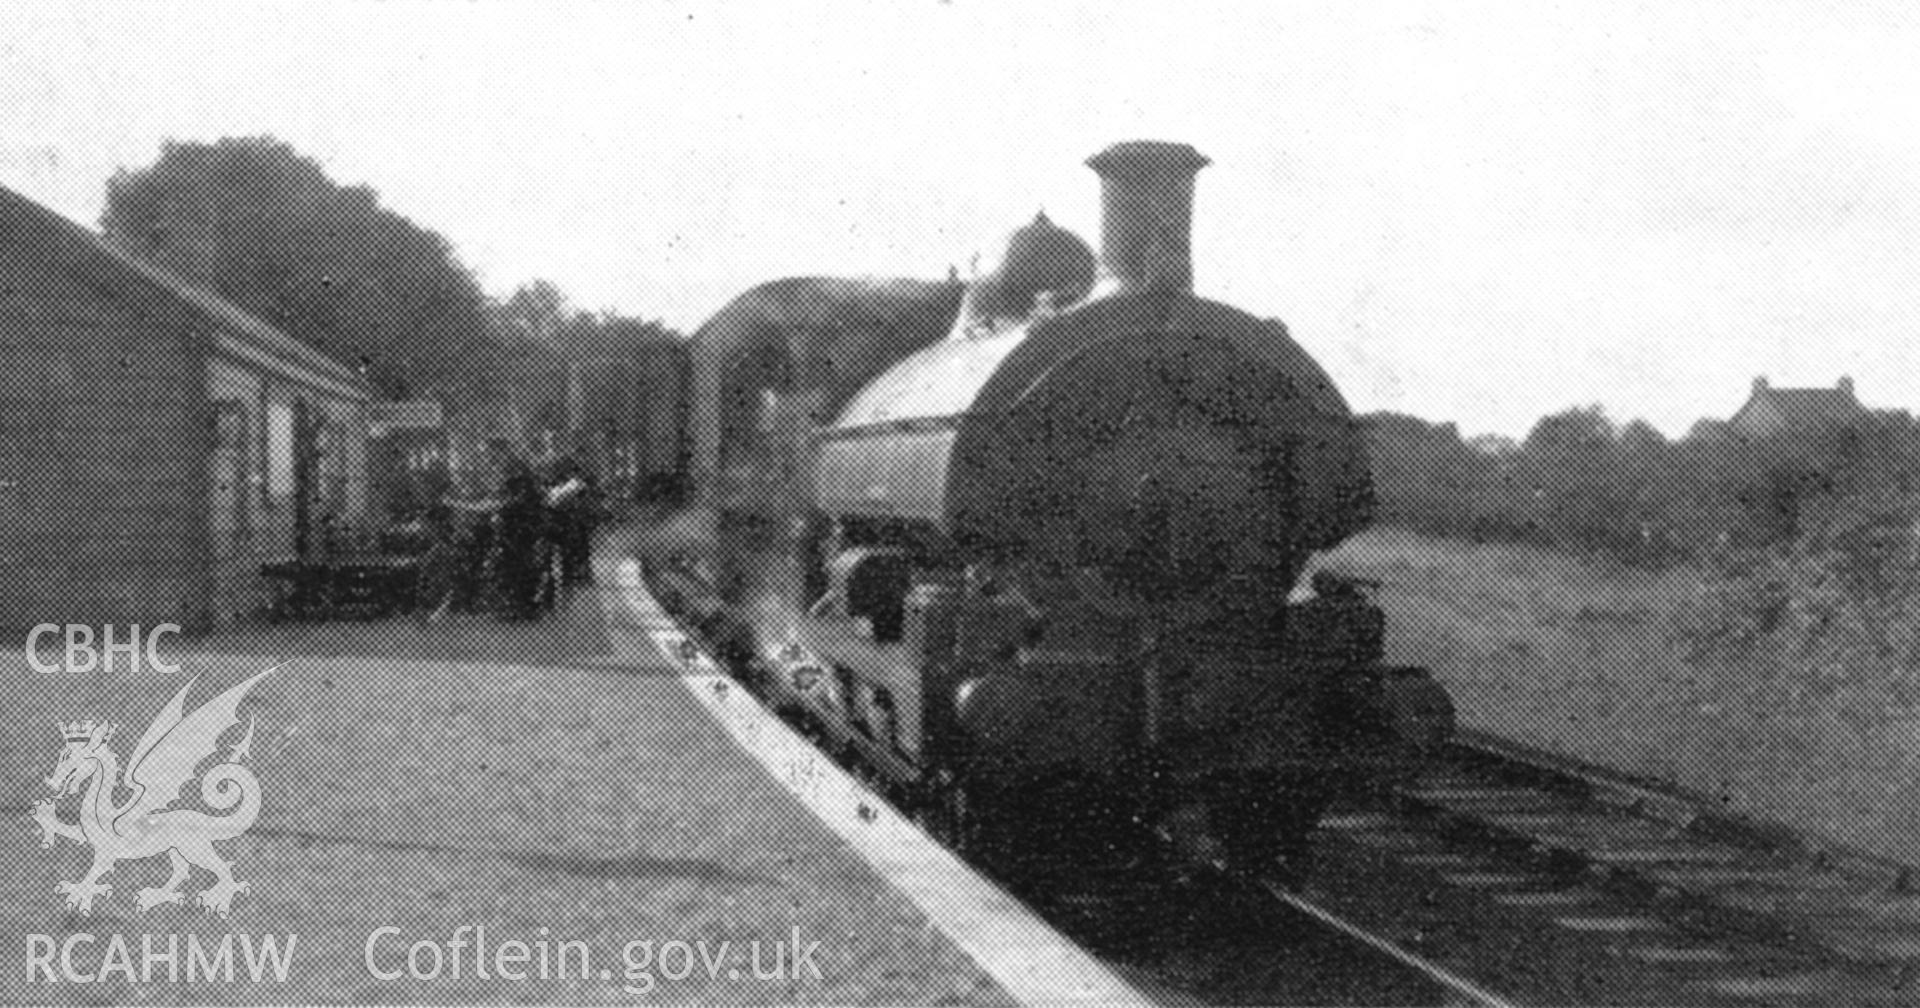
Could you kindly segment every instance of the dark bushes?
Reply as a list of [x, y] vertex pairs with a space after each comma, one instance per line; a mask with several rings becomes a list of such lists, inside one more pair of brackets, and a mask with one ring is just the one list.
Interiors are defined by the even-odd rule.
[[1875, 413], [1850, 426], [1758, 438], [1743, 436], [1722, 423], [1706, 421], [1675, 442], [1640, 421], [1617, 427], [1595, 406], [1545, 417], [1521, 443], [1499, 438], [1462, 439], [1452, 424], [1437, 425], [1399, 414], [1373, 414], [1363, 419], [1369, 437], [1382, 521], [1442, 537], [1524, 543], [1588, 554], [1605, 554], [1629, 565], [1659, 568], [1682, 562], [1716, 562], [1729, 551], [1779, 547], [1819, 530], [1857, 526], [1885, 515], [1912, 515], [1920, 464], [1920, 426], [1907, 413]]
[[1908, 414], [1875, 413], [1853, 426], [1791, 436], [1745, 439], [1721, 424], [1703, 424], [1673, 443], [1641, 423], [1617, 428], [1593, 407], [1545, 418], [1523, 442], [1461, 441], [1454, 429], [1391, 414], [1369, 417], [1382, 520], [1435, 536], [1525, 543], [1651, 569], [1685, 563], [1703, 572], [1700, 591], [1670, 612], [1671, 637], [1695, 663], [1747, 670], [1789, 708], [1812, 705], [1875, 724], [1920, 712], [1920, 426]]

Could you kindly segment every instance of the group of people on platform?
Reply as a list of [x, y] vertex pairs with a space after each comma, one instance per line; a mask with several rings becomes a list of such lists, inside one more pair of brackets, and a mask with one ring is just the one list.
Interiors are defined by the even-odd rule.
[[510, 619], [536, 619], [554, 604], [563, 585], [592, 581], [592, 535], [610, 517], [603, 496], [584, 466], [564, 456], [539, 470], [501, 448], [493, 449], [493, 469], [501, 475], [497, 495], [486, 499], [443, 498], [429, 516], [430, 544], [422, 575], [422, 604], [430, 619], [452, 609], [495, 609]]

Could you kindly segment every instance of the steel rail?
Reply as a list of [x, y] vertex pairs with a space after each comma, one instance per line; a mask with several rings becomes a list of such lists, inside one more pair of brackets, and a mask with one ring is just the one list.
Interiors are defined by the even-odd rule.
[[1418, 954], [1403, 947], [1272, 881], [1262, 880], [1259, 884], [1280, 901], [1296, 911], [1396, 961], [1483, 1008], [1518, 1008], [1518, 1003], [1503, 997]]

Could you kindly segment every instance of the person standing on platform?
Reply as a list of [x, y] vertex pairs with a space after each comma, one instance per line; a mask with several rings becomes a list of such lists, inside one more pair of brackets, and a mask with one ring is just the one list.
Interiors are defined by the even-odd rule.
[[579, 583], [592, 581], [591, 550], [593, 533], [603, 518], [603, 507], [598, 489], [580, 464], [570, 458], [562, 458], [552, 469], [548, 499], [553, 515], [555, 544], [559, 553], [561, 577], [566, 583]]
[[523, 463], [512, 464], [502, 486], [502, 502], [495, 518], [496, 531], [495, 574], [497, 588], [508, 616], [517, 619], [536, 619], [543, 605], [550, 601], [549, 523], [546, 502], [533, 472]]

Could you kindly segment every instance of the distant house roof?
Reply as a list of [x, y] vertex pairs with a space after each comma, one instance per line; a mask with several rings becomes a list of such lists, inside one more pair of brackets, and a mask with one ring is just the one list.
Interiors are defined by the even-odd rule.
[[1856, 397], [1851, 377], [1842, 377], [1833, 388], [1775, 388], [1763, 376], [1755, 379], [1749, 400], [1730, 418], [1729, 423], [1738, 431], [1752, 435], [1765, 435], [1790, 430], [1810, 430], [1851, 424], [1865, 417], [1867, 412]]
[[140, 285], [156, 290], [189, 307], [214, 325], [213, 344], [226, 353], [302, 375], [306, 380], [331, 387], [337, 393], [360, 399], [371, 398], [371, 385], [349, 368], [307, 344], [253, 316], [228, 301], [121, 250], [100, 235], [0, 185], [0, 241], [34, 242], [36, 248], [62, 250], [54, 258], [116, 285]]

